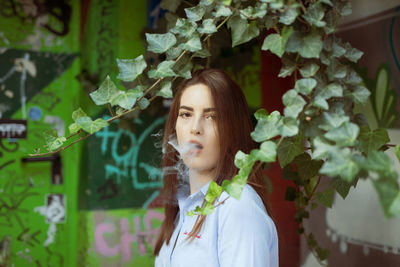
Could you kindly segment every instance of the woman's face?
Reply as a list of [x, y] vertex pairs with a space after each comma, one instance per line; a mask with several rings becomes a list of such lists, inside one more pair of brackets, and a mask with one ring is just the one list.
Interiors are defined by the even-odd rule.
[[195, 84], [184, 89], [180, 101], [178, 117], [176, 123], [176, 131], [178, 144], [181, 156], [184, 162], [191, 170], [203, 171], [212, 171], [216, 166], [219, 159], [219, 150], [220, 146], [218, 136], [216, 120], [216, 115], [215, 105], [209, 88], [203, 84]]

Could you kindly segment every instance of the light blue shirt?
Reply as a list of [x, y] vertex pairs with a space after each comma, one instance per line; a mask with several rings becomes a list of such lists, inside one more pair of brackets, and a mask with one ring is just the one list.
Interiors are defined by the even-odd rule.
[[[179, 212], [175, 221], [175, 229], [168, 245], [164, 242], [155, 261], [155, 267], [275, 267], [279, 267], [278, 254], [278, 237], [274, 223], [267, 213], [260, 197], [252, 187], [246, 184], [242, 192], [240, 200], [229, 197], [224, 204], [218, 206], [213, 213], [207, 216], [200, 232], [191, 243], [187, 238], [195, 223], [197, 216], [187, 216], [186, 211], [194, 210], [197, 205], [201, 206], [209, 186], [210, 182], [192, 195], [188, 196], [188, 194], [178, 197], [179, 207]], [[224, 191], [219, 198], [219, 202], [226, 199], [228, 194]]]

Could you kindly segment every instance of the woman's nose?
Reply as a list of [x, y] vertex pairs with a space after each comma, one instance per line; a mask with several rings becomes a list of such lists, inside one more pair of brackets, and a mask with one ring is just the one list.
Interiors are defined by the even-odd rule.
[[198, 118], [194, 118], [194, 119], [191, 126], [191, 133], [197, 135], [203, 134], [202, 133], [203, 131], [201, 123], [201, 119], [200, 117]]

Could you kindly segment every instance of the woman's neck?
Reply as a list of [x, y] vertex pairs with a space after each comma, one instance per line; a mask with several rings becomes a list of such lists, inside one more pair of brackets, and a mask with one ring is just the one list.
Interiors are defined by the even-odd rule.
[[189, 170], [190, 191], [191, 195], [197, 192], [206, 184], [211, 180], [213, 180], [215, 174], [215, 170], [213, 169], [214, 170], [203, 171], [193, 170]]

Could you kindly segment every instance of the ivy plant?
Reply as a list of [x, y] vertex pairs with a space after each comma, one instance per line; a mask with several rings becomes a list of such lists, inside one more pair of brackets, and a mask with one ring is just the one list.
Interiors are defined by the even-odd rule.
[[[390, 147], [388, 133], [384, 128], [372, 129], [358, 118], [363, 115], [353, 113], [354, 104], [365, 104], [371, 93], [364, 85], [360, 77], [350, 64], [357, 62], [363, 53], [334, 35], [339, 19], [351, 13], [351, 4], [346, 0], [266, 0], [254, 1], [232, 0], [205, 0], [197, 1], [163, 0], [160, 6], [168, 11], [165, 16], [168, 22], [167, 33], [146, 33], [147, 52], [162, 56], [163, 60], [152, 64], [142, 55], [134, 59], [117, 59], [119, 71], [118, 79], [125, 82], [139, 81], [139, 86], [127, 90], [118, 88], [109, 76], [90, 96], [96, 105], [106, 105], [112, 116], [109, 120], [92, 119], [80, 108], [72, 113], [74, 123], [69, 126], [70, 133], [68, 137], [58, 136], [56, 131], [45, 132], [48, 152], [36, 150], [34, 156], [58, 152], [108, 126], [110, 122], [134, 110], [147, 108], [155, 97], [173, 98], [172, 88], [177, 79], [191, 78], [191, 71], [202, 66], [193, 63], [196, 58], [206, 58], [210, 56], [210, 37], [217, 34], [223, 29], [230, 31], [232, 48], [264, 36], [261, 49], [269, 51], [282, 59], [282, 66], [278, 77], [293, 76], [295, 86], [282, 96], [284, 107], [283, 115], [277, 111], [269, 113], [262, 108], [255, 113], [257, 124], [250, 137], [261, 145], [247, 154], [238, 150], [234, 162], [239, 171], [235, 176], [219, 185], [212, 181], [206, 197], [206, 204], [188, 213], [190, 215], [211, 213], [221, 202], [216, 201], [224, 190], [230, 197], [239, 198], [251, 170], [277, 160], [283, 169], [283, 179], [292, 180], [296, 186], [287, 188], [285, 199], [295, 202], [296, 210], [295, 219], [300, 225], [298, 233], [304, 235], [310, 248], [321, 262], [328, 257], [329, 251], [319, 247], [313, 235], [304, 229], [303, 220], [309, 218], [311, 211], [320, 205], [331, 208], [335, 192], [345, 199], [352, 187], [356, 187], [358, 179], [370, 180], [377, 192], [386, 217], [400, 215], [400, 189], [394, 167], [384, 150]], [[322, 177], [327, 177], [329, 184], [323, 191], [319, 188]], [[400, 146], [395, 146], [395, 153], [400, 158]], [[184, 13], [177, 15], [177, 9], [183, 9]]]

